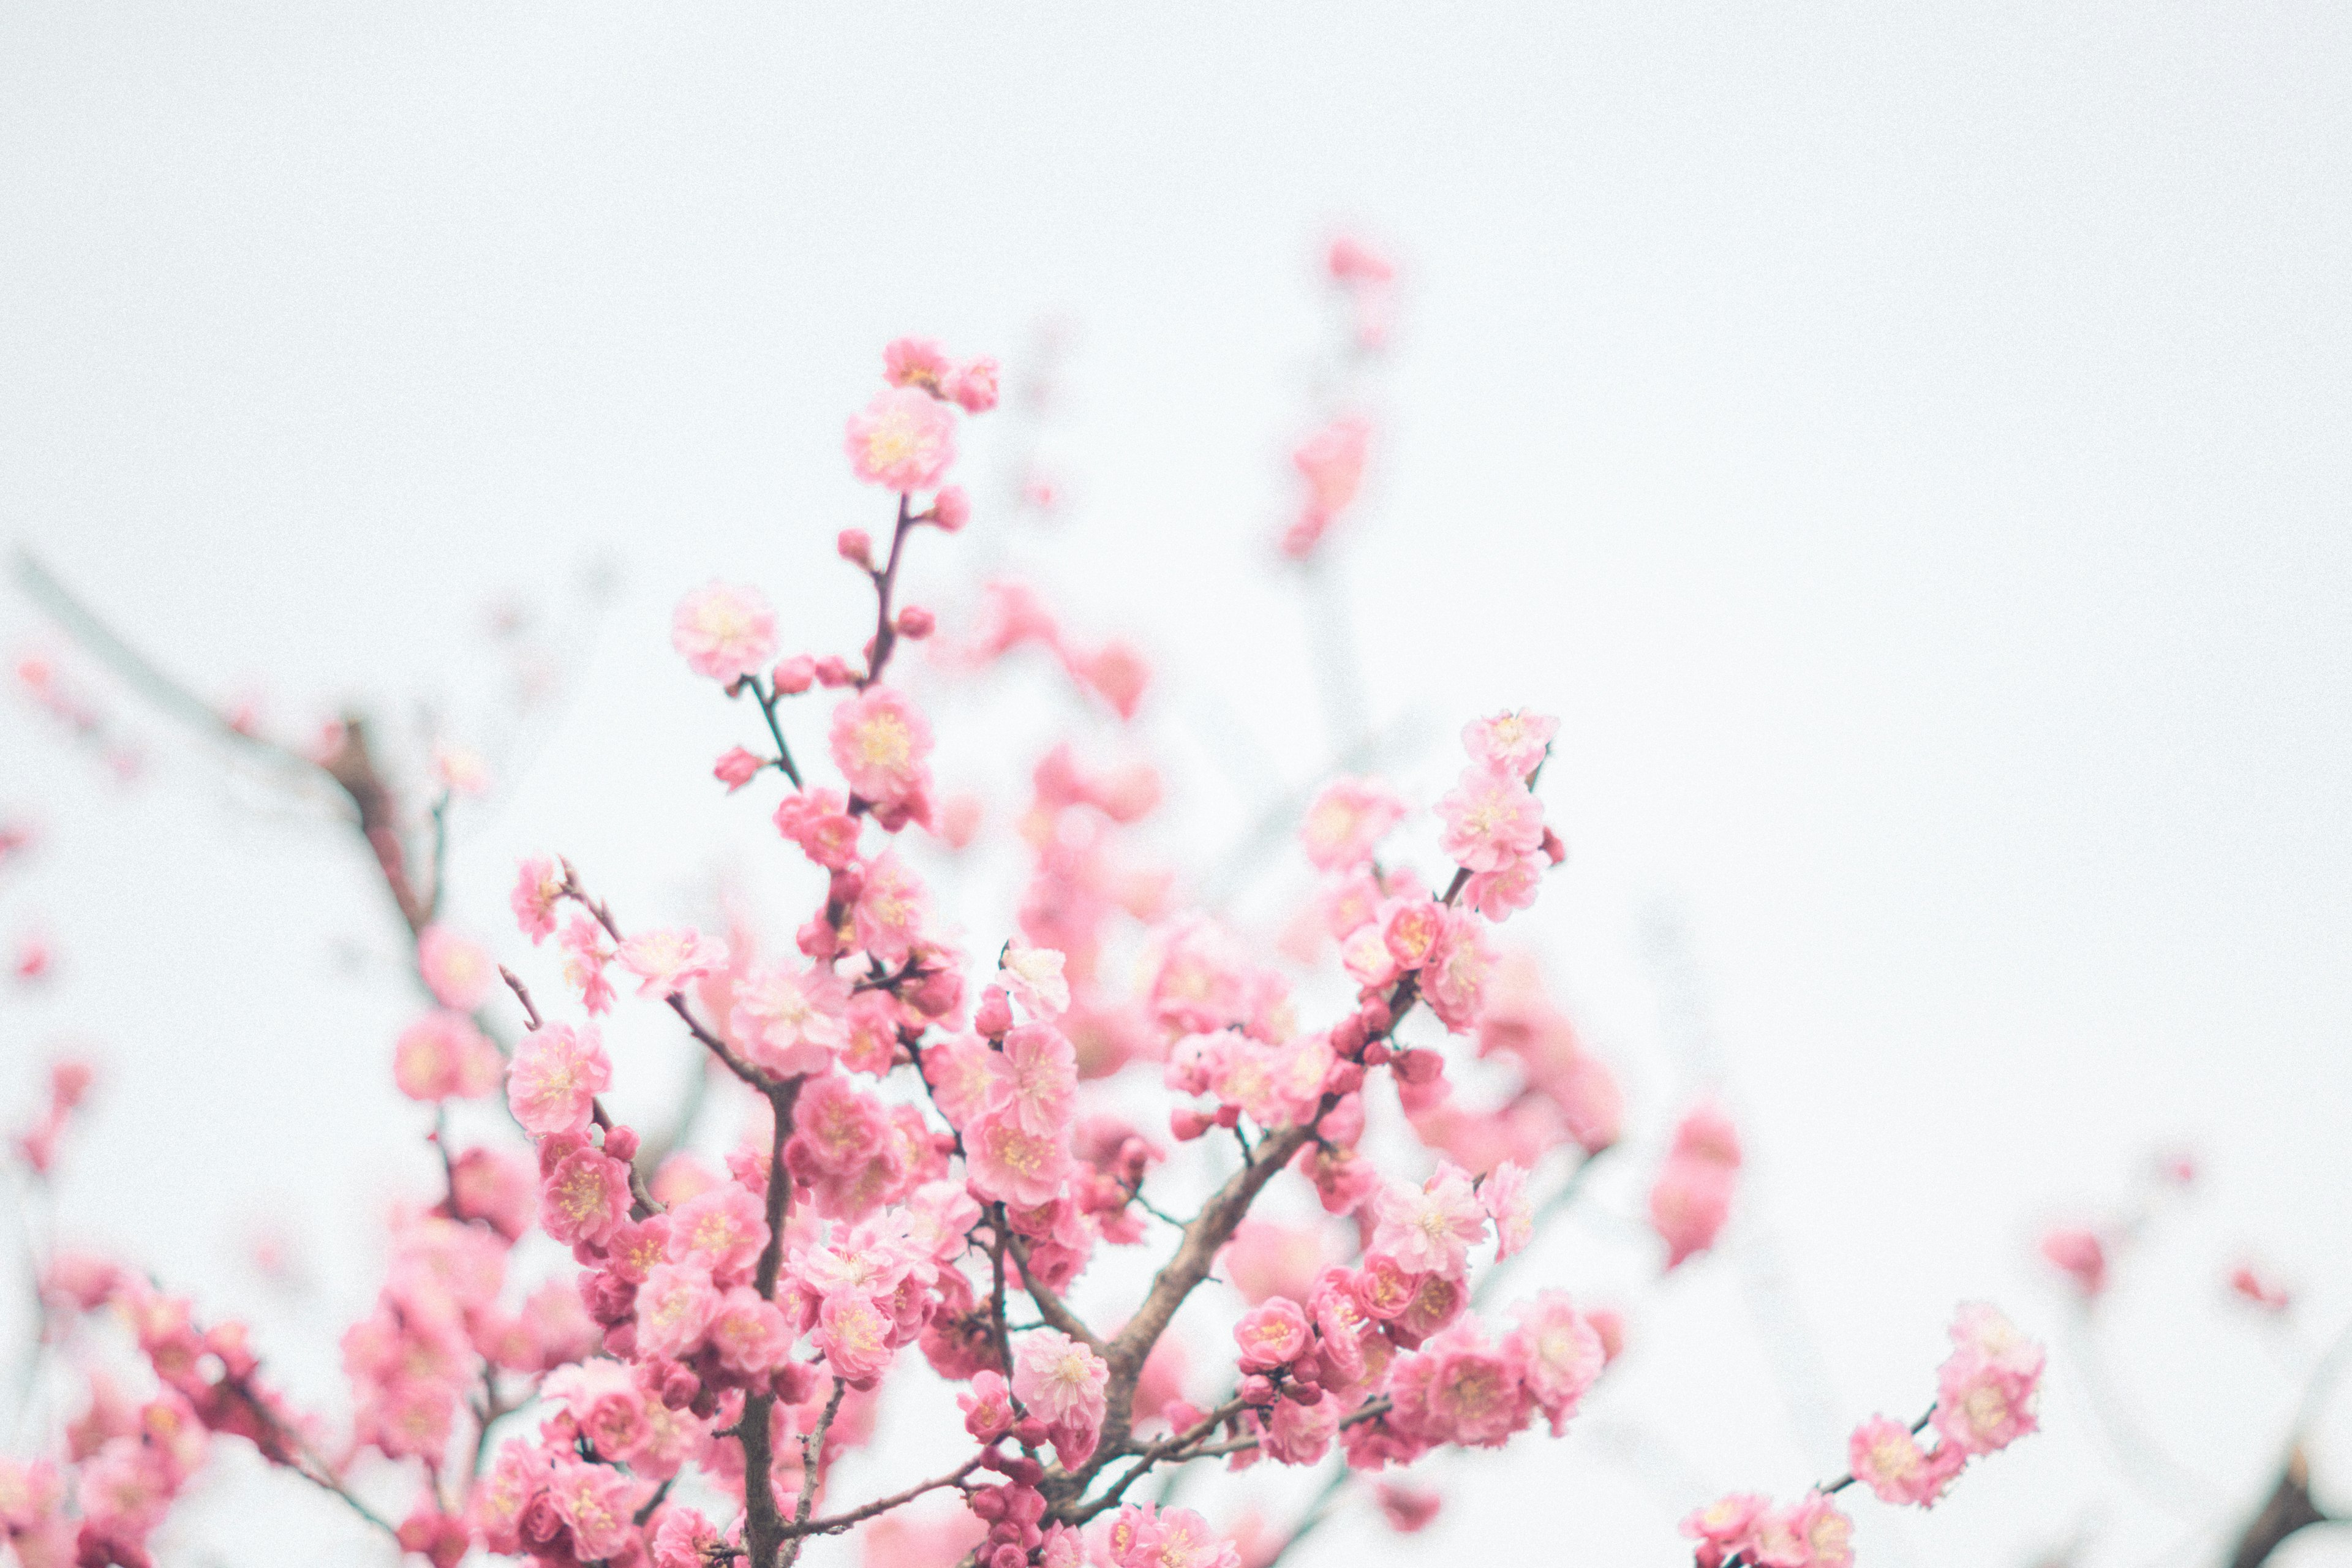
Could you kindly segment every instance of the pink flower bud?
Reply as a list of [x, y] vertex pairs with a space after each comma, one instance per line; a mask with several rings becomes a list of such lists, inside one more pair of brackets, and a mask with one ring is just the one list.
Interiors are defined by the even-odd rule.
[[1275, 1386], [1270, 1379], [1260, 1373], [1252, 1373], [1241, 1379], [1236, 1387], [1236, 1395], [1247, 1404], [1263, 1405], [1272, 1403], [1276, 1394]]
[[1360, 1089], [1364, 1080], [1364, 1068], [1355, 1062], [1338, 1061], [1327, 1074], [1323, 1087], [1326, 1092], [1339, 1095], [1353, 1093]]
[[804, 653], [779, 662], [771, 673], [772, 687], [781, 694], [797, 695], [807, 690], [815, 679], [815, 661]]
[[765, 764], [762, 759], [741, 746], [731, 748], [718, 759], [713, 770], [714, 776], [728, 785], [730, 794], [750, 783]]
[[1171, 1112], [1171, 1134], [1179, 1142], [1195, 1141], [1203, 1135], [1213, 1123], [1198, 1110], [1188, 1107], [1178, 1107]]
[[1009, 1001], [1003, 988], [991, 985], [983, 992], [981, 1002], [975, 1012], [973, 1026], [981, 1035], [992, 1038], [1000, 1037], [1013, 1027], [1013, 1021]]
[[640, 1136], [632, 1129], [624, 1124], [607, 1129], [604, 1141], [604, 1151], [609, 1157], [625, 1163], [633, 1161], [640, 1146]]
[[966, 1507], [977, 1518], [991, 1523], [1003, 1520], [1005, 1510], [1005, 1503], [1001, 1489], [994, 1488], [974, 1489], [966, 1500]]
[[902, 609], [896, 618], [897, 628], [900, 635], [911, 640], [921, 640], [930, 636], [936, 626], [936, 621], [931, 612], [923, 606], [910, 605]]
[[688, 1406], [701, 1391], [700, 1382], [691, 1371], [683, 1365], [674, 1365], [664, 1374], [660, 1387], [661, 1403], [668, 1409], [678, 1410]]
[[933, 522], [946, 532], [959, 531], [969, 521], [971, 510], [970, 499], [961, 486], [950, 486], [943, 489], [936, 496], [931, 512]]
[[814, 678], [818, 683], [829, 689], [840, 689], [855, 683], [856, 676], [838, 656], [827, 655], [816, 661], [814, 669]]
[[1433, 1082], [1444, 1075], [1444, 1060], [1439, 1053], [1426, 1049], [1409, 1049], [1396, 1056], [1393, 1062], [1393, 1069], [1399, 1078], [1411, 1084], [1423, 1085]]
[[1034, 1448], [1045, 1443], [1050, 1437], [1050, 1425], [1038, 1416], [1031, 1415], [1023, 1418], [1014, 1427], [1014, 1436], [1023, 1447]]
[[1369, 1068], [1381, 1066], [1391, 1060], [1397, 1055], [1384, 1041], [1374, 1041], [1366, 1047], [1361, 1058], [1362, 1065]]
[[845, 560], [869, 571], [873, 569], [872, 553], [872, 542], [869, 535], [863, 530], [851, 528], [843, 530], [837, 537], [836, 547], [838, 554]]

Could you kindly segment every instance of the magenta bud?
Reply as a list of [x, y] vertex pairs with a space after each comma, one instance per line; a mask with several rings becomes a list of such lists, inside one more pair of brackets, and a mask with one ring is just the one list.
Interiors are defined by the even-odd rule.
[[870, 571], [872, 567], [872, 542], [869, 535], [863, 530], [851, 528], [841, 531], [836, 541], [837, 552], [844, 560]]
[[772, 670], [771, 679], [775, 690], [782, 694], [795, 695], [806, 691], [815, 679], [815, 661], [804, 653], [779, 662]]
[[900, 611], [896, 618], [897, 629], [900, 635], [911, 640], [920, 640], [929, 637], [936, 629], [936, 619], [929, 610], [922, 606], [910, 605]]
[[640, 1146], [639, 1135], [627, 1126], [621, 1125], [607, 1129], [604, 1138], [603, 1150], [610, 1158], [625, 1163], [633, 1162]]
[[1050, 1428], [1047, 1423], [1035, 1415], [1023, 1417], [1013, 1429], [1016, 1440], [1026, 1447], [1036, 1447], [1045, 1443], [1050, 1436]]

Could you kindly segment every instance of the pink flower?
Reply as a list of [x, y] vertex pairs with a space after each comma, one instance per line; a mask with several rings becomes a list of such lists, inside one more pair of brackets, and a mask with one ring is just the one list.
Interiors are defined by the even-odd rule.
[[520, 929], [536, 944], [555, 931], [554, 910], [562, 894], [565, 879], [556, 861], [547, 857], [526, 858], [519, 866], [518, 879], [509, 901]]
[[1894, 1504], [1922, 1504], [1932, 1500], [1943, 1483], [1933, 1475], [1927, 1455], [1911, 1431], [1904, 1424], [1877, 1415], [1859, 1425], [1850, 1436], [1848, 1448], [1851, 1473], [1883, 1500]]
[[1068, 1131], [1056, 1136], [1026, 1131], [1009, 1107], [986, 1110], [965, 1127], [969, 1181], [974, 1192], [986, 1199], [1025, 1208], [1044, 1206], [1056, 1196], [1070, 1168]]
[[444, 1006], [460, 1013], [470, 1013], [483, 1004], [496, 980], [495, 966], [483, 948], [438, 924], [427, 925], [417, 937], [417, 962], [420, 973], [428, 989]]
[[704, 938], [689, 928], [661, 928], [635, 935], [620, 944], [616, 956], [623, 968], [640, 978], [640, 996], [663, 997], [681, 992], [688, 982], [711, 973], [726, 963], [725, 943]]
[[1401, 1534], [1417, 1533], [1434, 1519], [1440, 1510], [1442, 1500], [1439, 1494], [1430, 1489], [1384, 1480], [1374, 1489], [1376, 1500], [1391, 1529]]
[[1744, 1549], [1761, 1568], [1850, 1568], [1854, 1559], [1849, 1544], [1853, 1524], [1822, 1493], [1811, 1492], [1796, 1503], [1766, 1509], [1754, 1521]]
[[760, 671], [774, 656], [777, 647], [774, 615], [767, 600], [756, 589], [714, 582], [684, 596], [673, 616], [672, 645], [697, 674], [729, 684]]
[[1266, 1373], [1290, 1363], [1306, 1352], [1312, 1342], [1312, 1328], [1303, 1309], [1288, 1298], [1277, 1296], [1244, 1313], [1233, 1332], [1241, 1352], [1239, 1364], [1244, 1372]]
[[930, 395], [910, 385], [882, 391], [847, 422], [845, 448], [858, 479], [902, 493], [936, 488], [954, 458], [953, 416]]
[[904, 963], [915, 943], [922, 940], [928, 900], [922, 884], [896, 857], [895, 851], [886, 851], [867, 865], [865, 884], [854, 910], [854, 930], [858, 946], [868, 954], [894, 966]]
[[1526, 1425], [1531, 1403], [1510, 1359], [1487, 1345], [1474, 1316], [1466, 1317], [1432, 1339], [1419, 1352], [1399, 1356], [1390, 1373], [1390, 1386], [1394, 1404], [1391, 1419], [1401, 1430], [1428, 1441], [1482, 1447], [1496, 1447]]
[[787, 795], [775, 810], [773, 820], [781, 834], [797, 844], [814, 863], [836, 870], [846, 868], [856, 858], [860, 828], [858, 820], [846, 813], [846, 797], [829, 789], [811, 789]]
[[968, 362], [957, 367], [942, 384], [941, 389], [945, 395], [971, 414], [984, 413], [995, 407], [999, 397], [999, 364], [992, 357], [982, 357]]
[[1002, 1053], [996, 1058], [1001, 1068], [992, 1096], [1025, 1132], [1048, 1139], [1067, 1136], [1074, 1112], [1077, 1082], [1076, 1052], [1070, 1042], [1051, 1025], [1035, 1024], [1015, 1027], [1006, 1034]]
[[1337, 419], [1301, 444], [1293, 453], [1293, 464], [1307, 481], [1310, 491], [1309, 512], [1327, 520], [1345, 510], [1357, 496], [1369, 450], [1370, 426], [1360, 416], [1349, 416]]
[[1757, 1493], [1728, 1494], [1694, 1511], [1679, 1523], [1679, 1533], [1701, 1542], [1700, 1563], [1713, 1568], [1734, 1552], [1739, 1551], [1751, 1540], [1754, 1524], [1769, 1507], [1769, 1500]]
[[594, 1027], [555, 1024], [527, 1034], [515, 1052], [508, 1072], [508, 1103], [518, 1123], [536, 1137], [583, 1131], [588, 1125], [594, 1097], [610, 1085], [610, 1065]]
[[1369, 862], [1379, 841], [1405, 816], [1405, 805], [1385, 785], [1374, 780], [1343, 776], [1327, 786], [1309, 807], [1300, 831], [1307, 858], [1318, 869], [1328, 873], [1349, 871]]
[[820, 963], [804, 969], [777, 963], [758, 969], [735, 986], [728, 1027], [751, 1063], [784, 1078], [822, 1071], [831, 1065], [833, 1053], [846, 1044], [846, 1030], [842, 1015], [847, 1004], [846, 985], [827, 967]]
[[864, 1297], [845, 1292], [825, 1298], [821, 1307], [815, 1339], [830, 1367], [845, 1379], [861, 1383], [881, 1376], [897, 1352], [893, 1323], [874, 1302]]
[[740, 746], [735, 746], [720, 755], [713, 768], [714, 776], [727, 784], [730, 795], [747, 785], [767, 763], [766, 760]]
[[1559, 728], [1559, 720], [1518, 710], [1472, 721], [1463, 731], [1462, 741], [1473, 761], [1524, 781], [1543, 760]]
[[1479, 922], [1474, 917], [1450, 910], [1422, 969], [1422, 991], [1433, 1012], [1454, 1033], [1465, 1033], [1475, 1026], [1484, 1001], [1486, 983], [1495, 964], [1494, 952]]
[[1149, 1505], [1122, 1511], [1114, 1521], [1108, 1539], [1115, 1568], [1242, 1568], [1241, 1553], [1234, 1542], [1218, 1536], [1202, 1515], [1186, 1509], [1151, 1509]]
[[719, 1304], [719, 1297], [707, 1273], [692, 1267], [672, 1263], [656, 1266], [638, 1288], [634, 1303], [638, 1352], [684, 1360], [698, 1346]]
[[940, 343], [929, 339], [906, 337], [895, 340], [885, 347], [885, 380], [893, 387], [914, 387], [939, 392], [953, 366]]
[[1480, 1203], [1496, 1225], [1497, 1239], [1496, 1261], [1511, 1256], [1525, 1247], [1533, 1237], [1533, 1208], [1526, 1192], [1527, 1170], [1517, 1163], [1507, 1161], [1496, 1166], [1477, 1188]]
[[666, 1249], [669, 1261], [698, 1269], [719, 1280], [728, 1280], [748, 1274], [770, 1236], [759, 1200], [745, 1188], [730, 1180], [671, 1209]]
[[1439, 801], [1438, 810], [1443, 825], [1439, 845], [1454, 861], [1475, 872], [1492, 871], [1538, 850], [1543, 839], [1542, 805], [1528, 789], [1523, 778], [1494, 767], [1482, 765], [1465, 770], [1455, 788]]
[[630, 1477], [609, 1467], [563, 1459], [558, 1462], [548, 1489], [558, 1514], [572, 1531], [574, 1552], [583, 1563], [616, 1556], [634, 1535], [633, 1516], [637, 1503], [638, 1487]]
[[421, 1100], [479, 1097], [498, 1086], [501, 1065], [496, 1047], [462, 1012], [436, 1011], [411, 1025], [400, 1035], [395, 1049], [394, 1079], [404, 1095]]
[[908, 804], [926, 792], [929, 777], [926, 761], [933, 746], [931, 731], [920, 710], [895, 687], [876, 686], [835, 708], [829, 731], [829, 749], [846, 783], [858, 796], [880, 807]]
[[726, 1292], [707, 1331], [709, 1341], [726, 1368], [746, 1377], [765, 1376], [787, 1361], [795, 1338], [781, 1310], [748, 1286], [736, 1286]]
[[1457, 1277], [1464, 1271], [1468, 1247], [1484, 1238], [1487, 1221], [1466, 1173], [1445, 1162], [1420, 1189], [1391, 1187], [1382, 1195], [1371, 1248], [1408, 1270]]
[[560, 938], [564, 952], [563, 973], [566, 984], [580, 994], [584, 1008], [593, 1016], [609, 1011], [614, 992], [603, 971], [615, 954], [600, 924], [583, 916], [573, 916]]
[[1037, 1329], [1023, 1336], [1015, 1347], [1012, 1391], [1026, 1409], [1049, 1424], [1068, 1421], [1098, 1428], [1105, 1414], [1109, 1366], [1097, 1353], [1056, 1330]]
[[984, 1371], [973, 1375], [968, 1391], [957, 1395], [958, 1405], [965, 1414], [964, 1425], [967, 1433], [982, 1443], [992, 1443], [1012, 1429], [1015, 1420], [1007, 1384], [1002, 1375], [992, 1371]]
[[1065, 953], [1049, 947], [1025, 947], [1014, 942], [1004, 949], [1000, 973], [1001, 982], [1010, 994], [1039, 1020], [1050, 1020], [1060, 1016], [1070, 1006], [1071, 991], [1065, 974]]
[[1548, 1289], [1515, 1309], [1516, 1325], [1505, 1337], [1503, 1349], [1533, 1402], [1549, 1418], [1554, 1436], [1561, 1435], [1583, 1396], [1606, 1365], [1607, 1354], [1599, 1332], [1586, 1318], [1574, 1310], [1565, 1292]]
[[2097, 1234], [2085, 1228], [2056, 1227], [2045, 1234], [2038, 1247], [2044, 1259], [2069, 1276], [2079, 1293], [2086, 1299], [2095, 1298], [2105, 1290], [2108, 1267], [2105, 1246]]
[[1474, 873], [1464, 887], [1463, 900], [1467, 907], [1491, 921], [1499, 922], [1513, 912], [1531, 907], [1536, 899], [1547, 862], [1540, 856], [1522, 855], [1507, 860], [1495, 869]]
[[628, 1217], [630, 1204], [627, 1166], [593, 1148], [583, 1147], [564, 1156], [546, 1175], [541, 1192], [541, 1224], [549, 1236], [562, 1243], [602, 1245]]
[[1667, 1268], [1675, 1268], [1689, 1258], [1711, 1248], [1728, 1215], [1737, 1177], [1732, 1170], [1711, 1162], [1670, 1158], [1664, 1165], [1648, 1200], [1652, 1225], [1669, 1247]]
[[1989, 1360], [1961, 1351], [1947, 1362], [1939, 1373], [1937, 1405], [1932, 1421], [1943, 1439], [1969, 1456], [1995, 1452], [2039, 1427], [2034, 1405], [2039, 1374], [2022, 1375]]

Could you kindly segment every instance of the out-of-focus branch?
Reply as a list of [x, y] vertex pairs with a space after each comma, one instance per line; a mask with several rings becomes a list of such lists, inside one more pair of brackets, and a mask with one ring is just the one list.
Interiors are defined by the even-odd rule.
[[2347, 1522], [2324, 1511], [2314, 1502], [2309, 1487], [2308, 1464], [2300, 1443], [2294, 1447], [2273, 1491], [2236, 1542], [2230, 1560], [2231, 1568], [2260, 1568], [2289, 1537], [2312, 1525]]

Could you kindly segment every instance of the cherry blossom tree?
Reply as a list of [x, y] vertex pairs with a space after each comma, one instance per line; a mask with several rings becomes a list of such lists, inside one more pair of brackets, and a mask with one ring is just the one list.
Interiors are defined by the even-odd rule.
[[[772, 879], [798, 900], [798, 923], [658, 921], [604, 898], [596, 868], [551, 843], [514, 868], [509, 932], [459, 931], [445, 897], [446, 826], [488, 770], [461, 748], [388, 764], [369, 719], [347, 713], [303, 745], [189, 694], [35, 565], [26, 579], [86, 656], [294, 786], [335, 799], [400, 922], [418, 1010], [378, 1058], [438, 1158], [440, 1177], [391, 1215], [374, 1304], [339, 1335], [348, 1408], [299, 1407], [271, 1373], [272, 1347], [137, 1266], [64, 1243], [35, 1248], [46, 1355], [70, 1365], [81, 1407], [0, 1468], [0, 1528], [26, 1568], [148, 1564], [157, 1530], [217, 1448], [237, 1443], [346, 1506], [402, 1553], [428, 1560], [781, 1568], [819, 1537], [856, 1536], [876, 1563], [1021, 1568], [1267, 1568], [1352, 1500], [1411, 1533], [1439, 1506], [1413, 1468], [1432, 1453], [1575, 1438], [1578, 1410], [1633, 1331], [1622, 1312], [1517, 1275], [1517, 1259], [1624, 1142], [1622, 1097], [1511, 935], [1568, 858], [1541, 792], [1559, 724], [1528, 709], [1456, 715], [1458, 782], [1433, 801], [1410, 798], [1353, 761], [1267, 816], [1315, 872], [1314, 889], [1277, 947], [1252, 945], [1196, 900], [1199, 866], [1155, 868], [1137, 846], [1163, 794], [1151, 765], [1092, 762], [1066, 741], [1034, 759], [1026, 809], [1000, 826], [950, 787], [931, 716], [1025, 648], [1066, 674], [1071, 702], [1130, 719], [1153, 677], [1132, 647], [1080, 636], [1032, 589], [993, 582], [952, 616], [905, 600], [901, 565], [986, 518], [959, 481], [959, 438], [1000, 402], [998, 363], [904, 338], [884, 350], [880, 387], [845, 389], [846, 462], [877, 494], [875, 528], [841, 531], [825, 569], [871, 603], [871, 634], [855, 649], [801, 647], [758, 584], [719, 576], [677, 603], [670, 642], [711, 715], [710, 810], [771, 819]], [[1794, 1499], [1739, 1491], [1702, 1506], [1658, 1545], [1711, 1568], [1838, 1568], [1851, 1562], [1849, 1500], [1927, 1509], [1983, 1459], [2033, 1431], [2044, 1354], [1992, 1306], [1967, 1303], [1916, 1413], [1873, 1415], [1853, 1428], [1850, 1470]], [[1300, 499], [1270, 551], [1308, 573], [1346, 531], [1376, 440], [1356, 382], [1394, 312], [1391, 268], [1349, 239], [1328, 257], [1345, 347], [1295, 461]], [[1708, 1100], [1685, 1107], [1646, 1184], [1659, 1272], [1707, 1252], [1737, 1205], [1743, 1151], [1730, 1117]], [[625, 1011], [657, 1018], [706, 1070], [677, 1124], [641, 1130], [615, 1116], [605, 1029]], [[1325, 1478], [1295, 1519], [1240, 1531], [1177, 1500], [1192, 1476], [1263, 1463]], [[17, 1151], [27, 1181], [69, 1180], [69, 1124], [91, 1073], [68, 1058]], [[33, 658], [19, 682], [77, 740], [133, 766], [101, 703], [51, 660]], [[938, 898], [939, 868], [992, 847], [1018, 872], [991, 889], [995, 926], [960, 931]], [[892, 1470], [889, 1423], [917, 1423], [960, 1457], [854, 1493], [834, 1480], [845, 1455]], [[15, 963], [29, 984], [50, 961], [28, 941]], [[1033, 473], [1018, 493], [1044, 507], [1053, 488]]]

